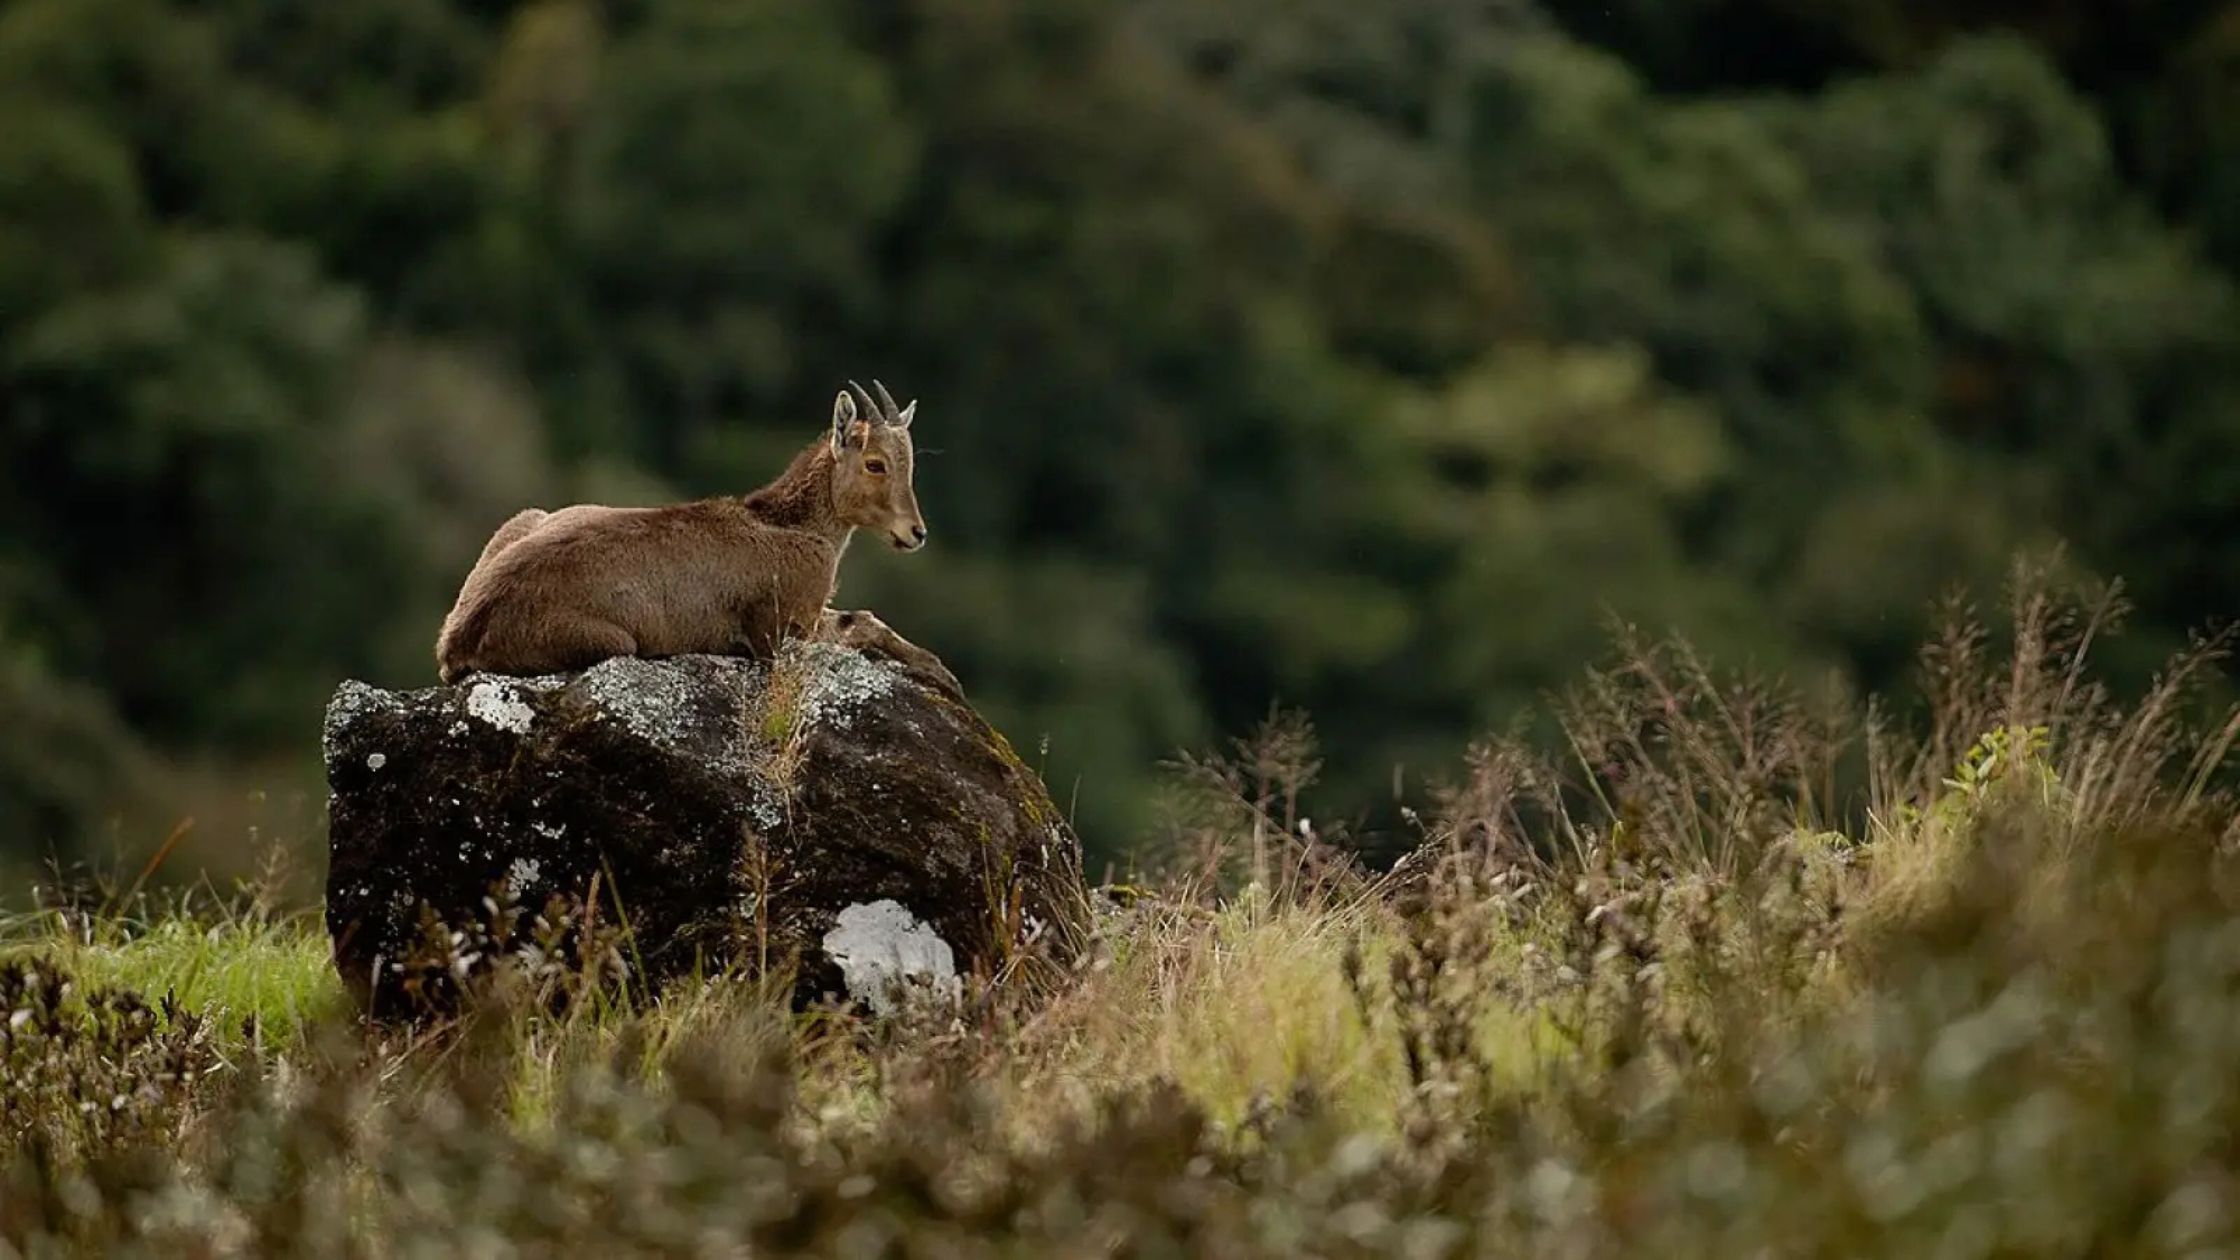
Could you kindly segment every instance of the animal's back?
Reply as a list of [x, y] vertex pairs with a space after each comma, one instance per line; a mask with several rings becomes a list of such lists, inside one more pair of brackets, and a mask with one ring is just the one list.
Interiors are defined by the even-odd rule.
[[552, 653], [539, 650], [555, 617], [567, 619], [566, 600], [552, 597], [571, 588], [579, 592], [598, 586], [595, 565], [586, 566], [584, 542], [596, 540], [598, 522], [630, 510], [575, 504], [553, 512], [530, 508], [512, 517], [495, 532], [468, 575], [439, 634], [436, 651], [440, 677], [448, 684], [473, 671], [512, 673], [542, 672], [538, 661]]
[[497, 536], [465, 583], [437, 643], [439, 673], [447, 683], [475, 671], [522, 674], [580, 669], [610, 656], [765, 650], [821, 610], [838, 552], [822, 539], [761, 523], [732, 505], [705, 502], [662, 508], [616, 508], [581, 504], [525, 521], [523, 513], [500, 530], [516, 532], [502, 547]]
[[490, 602], [485, 598], [490, 588], [489, 571], [495, 558], [547, 521], [552, 514], [543, 509], [529, 508], [514, 514], [495, 531], [472, 566], [440, 628], [435, 650], [441, 679], [448, 685], [466, 671], [460, 664], [464, 646], [480, 638]]
[[516, 514], [501, 525], [486, 544], [474, 567], [478, 569], [490, 562], [492, 558], [539, 527], [551, 518], [552, 513], [539, 508], [528, 508]]

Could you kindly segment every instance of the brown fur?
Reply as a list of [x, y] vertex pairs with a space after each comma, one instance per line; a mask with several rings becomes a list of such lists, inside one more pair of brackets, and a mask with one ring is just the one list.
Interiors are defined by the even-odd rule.
[[798, 455], [780, 477], [754, 494], [653, 508], [576, 505], [549, 513], [531, 508], [511, 518], [494, 534], [465, 582], [436, 642], [439, 673], [447, 684], [475, 671], [521, 675], [577, 670], [614, 655], [658, 656], [703, 653], [767, 656], [785, 639], [817, 633], [835, 587], [838, 564], [854, 529], [880, 529], [898, 549], [917, 550], [926, 534], [913, 489], [914, 452], [908, 429], [916, 404], [897, 412], [881, 388], [882, 405], [844, 393], [836, 400], [832, 433]]

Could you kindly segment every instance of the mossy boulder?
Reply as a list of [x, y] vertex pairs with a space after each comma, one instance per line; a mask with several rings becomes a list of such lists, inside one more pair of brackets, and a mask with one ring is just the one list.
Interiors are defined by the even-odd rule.
[[772, 662], [708, 656], [609, 660], [579, 674], [528, 678], [477, 676], [452, 687], [396, 692], [345, 682], [327, 710], [324, 751], [331, 794], [326, 916], [341, 977], [377, 1013], [452, 1001], [462, 976], [535, 940], [540, 913], [566, 906], [629, 932], [620, 956], [646, 982], [740, 966], [792, 966], [799, 1001], [842, 995], [885, 1009], [901, 987], [955, 992], [964, 977], [1066, 966], [1081, 946], [1089, 916], [1078, 842], [1040, 782], [927, 653], [891, 648], [892, 636], [870, 618], [835, 642], [796, 642]]

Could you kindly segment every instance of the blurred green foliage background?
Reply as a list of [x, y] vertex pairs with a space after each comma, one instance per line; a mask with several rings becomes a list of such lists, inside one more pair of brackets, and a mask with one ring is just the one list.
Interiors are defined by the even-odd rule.
[[0, 848], [21, 857], [159, 840], [171, 816], [265, 783], [315, 783], [318, 712], [340, 677], [430, 685], [433, 628], [488, 530], [523, 504], [647, 501], [752, 489], [816, 433], [843, 378], [878, 376], [922, 402], [920, 488], [938, 545], [907, 559], [858, 548], [841, 593], [942, 654], [1075, 809], [1094, 855], [1118, 856], [1146, 824], [1161, 758], [1245, 728], [1276, 700], [1316, 715], [1340, 808], [1374, 813], [1598, 653], [1609, 615], [1688, 635], [1716, 659], [1874, 688], [1905, 667], [1940, 592], [1995, 582], [2015, 552], [2061, 544], [2077, 569], [2126, 578], [2139, 609], [2138, 660], [2240, 605], [2240, 2], [2214, 0], [730, 0], [6, 0], [0, 34]]

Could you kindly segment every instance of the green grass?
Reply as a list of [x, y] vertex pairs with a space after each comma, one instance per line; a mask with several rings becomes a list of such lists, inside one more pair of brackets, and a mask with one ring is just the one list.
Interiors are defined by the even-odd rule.
[[249, 913], [163, 914], [141, 924], [111, 918], [71, 932], [56, 915], [41, 915], [20, 920], [0, 938], [0, 958], [35, 954], [51, 958], [83, 984], [131, 990], [156, 1000], [168, 996], [209, 1020], [222, 1037], [236, 1041], [249, 1020], [267, 1042], [284, 1048], [299, 1045], [310, 1028], [342, 1016], [349, 1001], [333, 969], [329, 943], [315, 915], [270, 918]]

